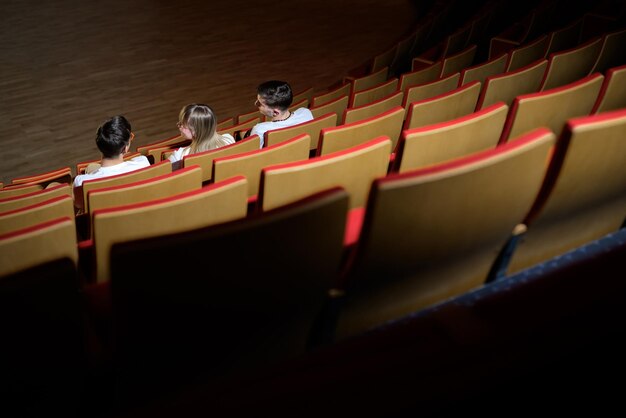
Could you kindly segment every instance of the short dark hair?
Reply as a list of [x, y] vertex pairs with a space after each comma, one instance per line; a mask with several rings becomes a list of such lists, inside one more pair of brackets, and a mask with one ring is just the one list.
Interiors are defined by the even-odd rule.
[[292, 90], [290, 86], [287, 82], [276, 80], [271, 80], [260, 84], [257, 88], [258, 95], [265, 101], [267, 106], [278, 108], [284, 111], [292, 104], [293, 98]]
[[105, 158], [113, 158], [118, 156], [124, 152], [124, 148], [129, 144], [131, 132], [131, 126], [127, 119], [124, 116], [118, 115], [107, 120], [97, 129], [96, 138], [96, 145]]

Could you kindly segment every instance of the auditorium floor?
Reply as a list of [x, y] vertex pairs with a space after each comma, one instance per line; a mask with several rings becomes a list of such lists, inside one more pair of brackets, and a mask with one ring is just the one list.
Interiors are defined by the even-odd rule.
[[217, 1], [181, 0], [174, 2], [147, 0], [108, 0], [97, 2], [66, 0], [38, 3], [35, 8], [28, 2], [11, 0], [3, 2], [0, 44], [0, 153], [0, 180], [6, 184], [14, 177], [40, 173], [100, 157], [93, 138], [98, 125], [111, 115], [122, 114], [129, 119], [136, 135], [134, 147], [177, 134], [176, 123], [180, 108], [188, 103], [203, 102], [212, 105], [220, 120], [253, 110], [257, 84], [268, 79], [288, 80], [296, 92], [312, 87], [321, 92], [341, 79], [348, 71], [391, 46], [408, 30], [417, 18], [418, 9], [412, 0], [355, 0], [300, 2], [281, 0], [265, 3], [242, 0]]

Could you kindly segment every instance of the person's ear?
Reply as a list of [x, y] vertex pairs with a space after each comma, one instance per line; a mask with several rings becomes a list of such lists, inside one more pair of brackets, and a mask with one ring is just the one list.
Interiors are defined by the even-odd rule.
[[278, 109], [274, 108], [272, 110], [272, 116], [278, 116], [280, 115], [280, 111]]

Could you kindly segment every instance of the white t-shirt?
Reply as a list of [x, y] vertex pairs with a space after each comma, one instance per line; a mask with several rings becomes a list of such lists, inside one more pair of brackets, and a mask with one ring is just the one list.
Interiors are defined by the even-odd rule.
[[313, 116], [309, 108], [301, 107], [292, 112], [289, 118], [282, 121], [269, 121], [256, 124], [252, 129], [250, 135], [258, 135], [260, 139], [260, 147], [262, 148], [264, 144], [264, 134], [268, 131], [291, 126], [306, 122], [312, 120]]
[[[179, 148], [175, 151], [169, 156], [169, 160], [173, 163], [182, 160], [184, 156], [188, 155], [191, 147], [183, 147]], [[226, 145], [234, 144], [235, 140], [233, 136], [229, 134], [221, 134], [221, 136], [224, 141]]]
[[108, 177], [133, 171], [141, 168], [148, 167], [150, 163], [146, 156], [138, 156], [131, 159], [115, 165], [113, 166], [101, 167], [92, 173], [79, 175], [76, 176], [73, 183], [74, 187], [81, 186], [83, 181], [98, 178]]

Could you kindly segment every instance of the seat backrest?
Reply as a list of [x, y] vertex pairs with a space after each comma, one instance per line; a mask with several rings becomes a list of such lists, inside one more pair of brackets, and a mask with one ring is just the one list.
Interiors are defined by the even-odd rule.
[[509, 107], [501, 102], [480, 111], [449, 121], [403, 131], [398, 146], [393, 171], [403, 172], [444, 162], [496, 147], [500, 138]]
[[329, 91], [324, 93], [321, 93], [312, 97], [311, 102], [311, 107], [317, 107], [332, 101], [339, 98], [343, 96], [349, 96], [351, 91], [351, 83], [345, 83], [340, 86]]
[[88, 193], [87, 197], [91, 215], [95, 210], [138, 203], [165, 198], [186, 192], [200, 189], [202, 186], [202, 171], [200, 167], [196, 166], [192, 166], [177, 170], [171, 173], [166, 174], [135, 182], [120, 185], [92, 190]]
[[337, 116], [337, 121], [342, 121], [344, 110], [347, 109], [349, 101], [349, 95], [344, 95], [323, 104], [309, 108], [314, 118], [318, 118], [329, 113], [335, 113]]
[[441, 58], [445, 59], [446, 58], [457, 54], [466, 48], [468, 44], [472, 29], [471, 24], [465, 24], [454, 31], [454, 32], [447, 36], [443, 43], [443, 47], [441, 53]]
[[525, 45], [520, 46], [509, 51], [506, 67], [506, 71], [510, 72], [518, 70], [531, 64], [544, 59], [547, 55], [547, 49], [549, 40], [547, 35], [544, 34]]
[[398, 140], [401, 131], [405, 113], [404, 108], [397, 106], [390, 110], [373, 117], [348, 124], [322, 129], [320, 135], [320, 141], [316, 156], [327, 155], [341, 150], [345, 150], [354, 146], [384, 135], [390, 138], [392, 142], [392, 149], [394, 149]]
[[234, 117], [230, 117], [217, 122], [216, 129], [217, 131], [221, 130], [235, 125], [235, 119]]
[[515, 98], [520, 95], [531, 93], [539, 91], [540, 85], [547, 67], [547, 59], [541, 59], [522, 68], [512, 71], [488, 77], [483, 84], [477, 104], [477, 111], [500, 101], [510, 106]]
[[338, 121], [336, 113], [332, 112], [302, 123], [284, 128], [266, 131], [264, 141], [264, 147], [268, 147], [283, 142], [300, 135], [305, 134], [309, 135], [310, 139], [310, 150], [316, 149], [318, 145], [321, 130], [328, 127], [333, 127], [337, 125]]
[[13, 231], [39, 224], [44, 222], [63, 217], [74, 219], [74, 206], [72, 197], [68, 195], [62, 195], [28, 206], [8, 211], [0, 212], [0, 235]]
[[401, 74], [408, 69], [409, 55], [415, 41], [414, 33], [411, 33], [398, 41], [396, 45], [395, 53], [394, 57], [390, 66], [389, 73], [390, 76], [397, 76]]
[[606, 73], [604, 81], [593, 109], [592, 114], [626, 108], [626, 94], [623, 93], [626, 91], [626, 65], [622, 65], [622, 66], [611, 68]]
[[528, 228], [514, 251], [508, 271], [514, 272], [546, 260], [599, 238], [622, 227], [626, 218], [626, 138], [626, 109], [569, 119], [557, 142], [553, 158], [540, 194], [525, 220]]
[[89, 203], [87, 197], [90, 191], [102, 188], [121, 185], [147, 179], [172, 172], [172, 165], [170, 161], [162, 161], [140, 169], [125, 173], [113, 176], [84, 180], [81, 186], [75, 187], [75, 204], [78, 208], [82, 208], [84, 213], [89, 213]]
[[0, 235], [0, 277], [4, 277], [41, 264], [64, 258], [70, 259], [76, 266], [78, 259], [78, 251], [75, 224], [73, 218], [62, 217], [40, 223]]
[[152, 142], [151, 143], [136, 147], [136, 151], [146, 156], [148, 155], [148, 150], [152, 148], [162, 147], [167, 146], [174, 144], [180, 143], [186, 139], [183, 135], [178, 134], [178, 135], [173, 136], [165, 139]]
[[508, 58], [508, 54], [503, 54], [498, 57], [491, 59], [491, 60], [462, 69], [460, 73], [460, 77], [459, 86], [475, 81], [479, 81], [483, 84], [487, 77], [494, 75], [504, 73], [506, 62]]
[[462, 51], [444, 58], [442, 64], [442, 69], [440, 77], [445, 77], [452, 74], [459, 72], [473, 64], [477, 49], [477, 45], [470, 45]]
[[462, 86], [443, 94], [430, 98], [411, 103], [408, 109], [403, 129], [406, 130], [454, 119], [471, 113], [475, 110], [481, 87], [479, 80]]
[[383, 177], [374, 181], [365, 212], [361, 234], [355, 250], [346, 266], [344, 283], [345, 297], [337, 326], [337, 337], [341, 338], [361, 332], [387, 321], [397, 318], [478, 287], [484, 283], [500, 248], [505, 244], [514, 228], [522, 219], [534, 200], [541, 185], [554, 140], [554, 135], [544, 127], [529, 134], [519, 143], [510, 143], [478, 154], [422, 169]]
[[287, 108], [291, 111], [294, 111], [299, 108], [302, 107], [308, 108], [309, 106], [309, 99], [306, 97], [302, 97], [297, 101], [293, 100], [291, 105]]
[[556, 135], [560, 135], [566, 121], [571, 118], [590, 114], [596, 101], [604, 78], [603, 74], [596, 73], [572, 83], [546, 91], [517, 96], [514, 100], [509, 112], [501, 138], [501, 143], [516, 137], [540, 126], [545, 126], [552, 130]]
[[341, 118], [344, 124], [348, 124], [373, 117], [401, 105], [404, 97], [404, 92], [397, 90], [389, 95], [367, 104], [358, 107], [346, 108]]
[[206, 186], [199, 190], [178, 194], [167, 198], [129, 205], [96, 210], [93, 214], [93, 228], [92, 235], [95, 248], [96, 280], [100, 284], [110, 280], [110, 254], [111, 246], [116, 243], [195, 229], [244, 217], [247, 212], [247, 180], [240, 176]]
[[583, 24], [583, 18], [578, 18], [565, 26], [548, 33], [548, 45], [546, 53], [546, 57], [553, 53], [562, 51], [576, 47], [580, 42]]
[[371, 66], [370, 73], [375, 73], [380, 70], [386, 67], [390, 68], [395, 56], [396, 56], [397, 44], [395, 44], [386, 50], [378, 54], [373, 57]]
[[[236, 119], [236, 123], [232, 125], [233, 126], [241, 124], [253, 120], [257, 122], [263, 122], [267, 119], [265, 115], [261, 113], [258, 109], [252, 111], [237, 115]], [[229, 129], [231, 126], [228, 126], [223, 129]]]
[[440, 76], [443, 63], [442, 61], [438, 61], [427, 67], [409, 72], [404, 73], [400, 75], [399, 84], [399, 90], [406, 91], [410, 87], [437, 80]]
[[310, 346], [315, 322], [328, 299], [328, 291], [338, 270], [342, 253], [342, 242], [348, 207], [348, 194], [340, 189], [330, 189], [261, 215], [187, 232], [114, 245], [111, 256], [111, 285], [116, 346], [116, 364], [131, 393], [147, 387], [149, 392], [167, 387], [166, 392], [199, 376], [204, 380], [251, 371], [302, 355]]
[[626, 50], [624, 46], [626, 43], [626, 28], [625, 28], [608, 33], [603, 36], [603, 45], [593, 69], [592, 72], [599, 72], [604, 73], [609, 69], [618, 66], [626, 64]]
[[361, 91], [374, 87], [382, 83], [387, 80], [388, 74], [388, 67], [384, 67], [378, 71], [361, 77], [354, 78], [349, 80], [351, 87], [350, 93], [352, 94]]
[[533, 10], [523, 17], [523, 18], [502, 30], [502, 31], [489, 39], [489, 51], [488, 58], [491, 59], [504, 53], [507, 53], [514, 49], [519, 47], [528, 41], [532, 26], [536, 18], [535, 11]]
[[71, 168], [68, 166], [48, 172], [39, 174], [19, 177], [13, 178], [11, 182], [12, 185], [38, 184], [45, 188], [51, 182], [71, 184], [72, 178]]
[[388, 96], [398, 90], [398, 78], [393, 78], [377, 85], [367, 89], [352, 93], [350, 96], [350, 101], [348, 107], [352, 108], [355, 107], [359, 107], [373, 102]]
[[145, 154], [151, 163], [154, 164], [165, 160], [164, 154], [175, 151], [179, 148], [189, 146], [191, 143], [191, 139], [184, 138], [178, 142], [174, 142], [163, 145], [154, 146], [146, 149]]
[[379, 137], [342, 151], [304, 161], [266, 167], [262, 170], [259, 194], [259, 207], [263, 212], [297, 200], [330, 187], [341, 186], [350, 194], [350, 208], [363, 207], [373, 178], [386, 175], [391, 151], [391, 140], [387, 137]]
[[295, 105], [301, 106], [308, 107], [315, 92], [313, 87], [308, 87], [293, 94], [292, 101], [292, 106], [297, 106]]
[[407, 88], [403, 101], [403, 106], [407, 112], [412, 103], [431, 98], [451, 91], [459, 87], [460, 73], [456, 73], [446, 77]]
[[260, 147], [260, 140], [258, 135], [253, 135], [238, 142], [211, 150], [189, 155], [183, 157], [183, 167], [189, 167], [195, 165], [202, 167], [202, 177], [203, 183], [209, 183], [212, 179], [212, 172], [213, 160], [220, 157], [237, 154], [259, 149]]
[[244, 176], [248, 182], [248, 198], [258, 194], [261, 169], [270, 165], [305, 160], [309, 158], [310, 135], [306, 134], [302, 134], [293, 138], [275, 145], [241, 154], [214, 159], [213, 164], [213, 180], [217, 182], [238, 175]]
[[19, 184], [17, 185], [8, 185], [1, 189], [0, 190], [0, 201], [11, 197], [20, 196], [43, 190], [43, 186], [39, 184]]
[[258, 123], [264, 121], [263, 118], [256, 116], [258, 117], [253, 117], [237, 124], [218, 131], [219, 134], [229, 134], [236, 138], [238, 131], [242, 137], [245, 132], [251, 129]]
[[54, 197], [65, 195], [73, 197], [73, 193], [72, 186], [64, 183], [58, 185], [52, 186], [48, 188], [36, 190], [26, 194], [12, 196], [4, 198], [2, 194], [0, 194], [0, 212], [4, 212], [29, 206], [41, 202], [45, 201]]
[[586, 43], [570, 49], [550, 54], [548, 60], [548, 66], [544, 74], [544, 78], [540, 87], [540, 91], [546, 90], [568, 84], [585, 77], [589, 75], [596, 61], [602, 45], [601, 38], [598, 37]]

